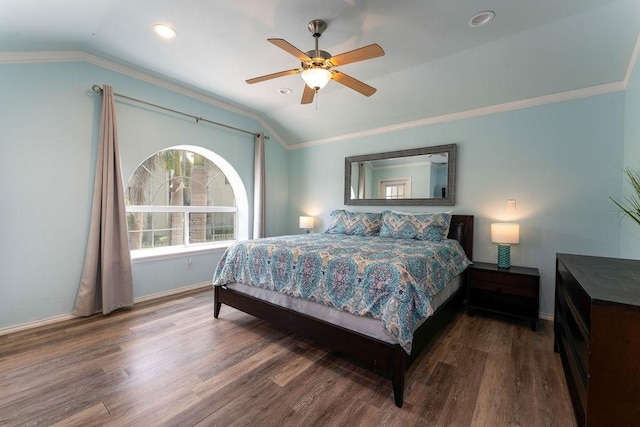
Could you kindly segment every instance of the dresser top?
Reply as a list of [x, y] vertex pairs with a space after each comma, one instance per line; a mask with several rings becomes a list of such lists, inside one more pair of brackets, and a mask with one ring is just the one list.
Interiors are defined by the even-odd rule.
[[593, 300], [629, 305], [640, 306], [640, 260], [634, 260], [567, 254], [557, 254], [557, 259], [562, 262]]

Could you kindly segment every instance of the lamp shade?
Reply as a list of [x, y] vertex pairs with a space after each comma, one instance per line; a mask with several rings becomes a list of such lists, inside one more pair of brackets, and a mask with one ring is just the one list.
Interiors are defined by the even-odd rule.
[[519, 224], [513, 223], [492, 223], [491, 226], [491, 240], [493, 243], [506, 244], [519, 244]]
[[332, 76], [331, 72], [326, 69], [322, 68], [308, 68], [301, 73], [301, 77], [310, 88], [317, 90], [324, 88]]
[[300, 216], [299, 219], [299, 228], [304, 229], [312, 229], [314, 226], [314, 218], [310, 216]]

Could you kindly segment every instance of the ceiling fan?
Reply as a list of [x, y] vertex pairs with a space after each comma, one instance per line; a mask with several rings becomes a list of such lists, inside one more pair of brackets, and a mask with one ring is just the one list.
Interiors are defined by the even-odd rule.
[[355, 62], [370, 59], [384, 55], [384, 50], [376, 43], [334, 56], [329, 53], [318, 48], [318, 39], [327, 27], [326, 21], [318, 20], [313, 20], [307, 25], [315, 40], [315, 49], [304, 53], [284, 39], [276, 38], [271, 38], [267, 40], [297, 58], [301, 61], [301, 67], [270, 74], [246, 80], [247, 83], [252, 84], [284, 76], [300, 73], [305, 83], [301, 104], [308, 104], [312, 102], [315, 94], [327, 84], [329, 80], [334, 80], [366, 96], [370, 96], [375, 93], [376, 89], [333, 68]]

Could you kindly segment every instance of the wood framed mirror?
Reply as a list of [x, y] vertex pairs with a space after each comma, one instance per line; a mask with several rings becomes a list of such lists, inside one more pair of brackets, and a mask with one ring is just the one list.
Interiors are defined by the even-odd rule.
[[356, 156], [345, 157], [345, 174], [344, 201], [345, 205], [383, 205], [387, 206], [410, 205], [455, 205], [457, 145], [456, 144], [442, 145]]

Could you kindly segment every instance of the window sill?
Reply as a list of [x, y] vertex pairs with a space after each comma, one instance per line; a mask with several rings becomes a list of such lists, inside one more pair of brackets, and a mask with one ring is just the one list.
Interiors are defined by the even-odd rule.
[[209, 253], [223, 252], [235, 241], [227, 241], [225, 242], [203, 245], [197, 245], [186, 247], [171, 247], [163, 248], [143, 249], [131, 251], [131, 259], [133, 264], [144, 262], [178, 258], [187, 255], [191, 255]]

